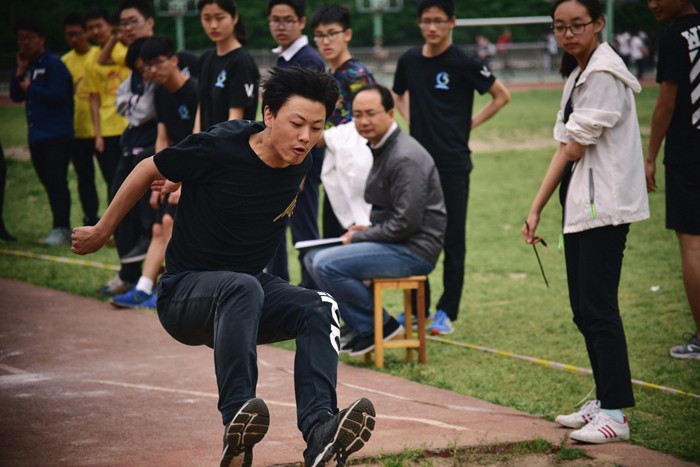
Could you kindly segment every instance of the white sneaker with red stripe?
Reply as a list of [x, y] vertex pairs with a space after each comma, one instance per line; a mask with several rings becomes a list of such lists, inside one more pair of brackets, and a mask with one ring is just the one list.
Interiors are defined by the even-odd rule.
[[600, 411], [600, 402], [597, 400], [591, 400], [584, 404], [579, 411], [566, 415], [559, 415], [555, 418], [555, 422], [565, 427], [577, 429], [590, 422]]
[[581, 429], [573, 431], [570, 435], [570, 439], [588, 443], [600, 444], [624, 440], [629, 440], [629, 427], [625, 416], [623, 423], [617, 422], [614, 418], [603, 412], [599, 412], [592, 420]]

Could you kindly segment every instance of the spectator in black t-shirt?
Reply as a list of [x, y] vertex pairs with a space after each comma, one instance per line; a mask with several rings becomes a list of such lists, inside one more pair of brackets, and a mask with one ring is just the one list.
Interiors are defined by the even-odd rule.
[[[154, 96], [157, 126], [156, 152], [178, 143], [192, 133], [198, 103], [196, 78], [191, 77], [179, 68], [179, 56], [175, 54], [173, 42], [164, 37], [153, 37], [145, 42], [141, 48], [142, 69], [149, 74], [151, 80], [157, 85]], [[144, 263], [143, 272], [135, 287], [123, 294], [115, 296], [110, 300], [112, 304], [121, 308], [156, 308], [156, 296], [154, 285], [163, 265], [166, 247], [172, 233], [172, 227], [180, 192], [178, 190], [165, 196], [153, 191], [150, 197], [150, 206], [156, 211], [150, 242]]]
[[261, 441], [269, 427], [269, 413], [264, 401], [255, 397], [257, 384], [256, 345], [296, 338], [295, 388], [299, 429], [308, 445], [303, 455], [307, 466], [324, 466], [335, 457], [339, 463], [364, 445], [374, 428], [375, 409], [369, 399], [361, 398], [342, 411], [338, 412], [336, 387], [339, 344], [339, 312], [336, 301], [326, 293], [304, 289], [261, 271], [275, 252], [295, 205], [299, 184], [313, 164], [307, 153], [320, 140], [327, 115], [332, 112], [339, 94], [332, 76], [308, 68], [274, 68], [263, 87], [263, 122], [226, 121], [142, 161], [130, 175], [97, 225], [74, 229], [72, 252], [85, 255], [102, 247], [117, 224], [153, 182], [156, 189], [164, 184], [164, 178], [183, 184], [172, 236], [167, 250], [166, 271], [160, 281], [157, 306], [160, 321], [171, 336], [188, 345], [206, 345], [213, 348], [219, 395], [219, 405], [226, 431], [221, 466], [253, 465], [253, 445]]
[[653, 113], [646, 163], [647, 186], [649, 191], [655, 191], [657, 187], [655, 176], [657, 155], [665, 138], [665, 152], [664, 159], [666, 183], [666, 227], [676, 232], [680, 247], [684, 287], [696, 328], [685, 344], [671, 347], [670, 356], [686, 359], [700, 359], [700, 151], [700, 97], [697, 92], [698, 88], [697, 68], [700, 64], [700, 40], [698, 40], [700, 27], [700, 15], [690, 0], [680, 0], [672, 2], [649, 1], [649, 7], [657, 20], [671, 23], [660, 39], [656, 81], [660, 83], [657, 103]]
[[246, 40], [244, 27], [234, 0], [199, 0], [196, 5], [200, 12], [200, 20], [206, 34], [217, 46], [204, 52], [200, 59], [199, 69], [199, 98], [200, 104], [195, 122], [194, 133], [198, 132], [223, 121], [239, 119], [255, 120], [257, 111], [260, 74], [254, 59], [244, 47]]

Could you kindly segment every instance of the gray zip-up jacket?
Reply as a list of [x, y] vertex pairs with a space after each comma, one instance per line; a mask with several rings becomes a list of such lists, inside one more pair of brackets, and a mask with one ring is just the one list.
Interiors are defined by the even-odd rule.
[[372, 149], [373, 157], [373, 165], [368, 177], [365, 192], [365, 200], [372, 205], [370, 216], [371, 226], [366, 230], [356, 231], [351, 238], [353, 243], [366, 241], [404, 244], [411, 252], [435, 265], [443, 247], [446, 222], [446, 211], [440, 181], [432, 157], [414, 138], [397, 128], [380, 148]]

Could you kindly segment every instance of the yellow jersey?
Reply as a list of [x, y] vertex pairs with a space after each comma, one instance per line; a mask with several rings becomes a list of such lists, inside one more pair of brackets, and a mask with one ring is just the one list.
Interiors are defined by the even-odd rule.
[[96, 61], [100, 50], [94, 55], [94, 59], [88, 62], [84, 82], [84, 87], [88, 93], [93, 93], [99, 95], [100, 105], [100, 123], [101, 137], [120, 136], [128, 124], [127, 119], [117, 114], [115, 102], [118, 88], [122, 81], [129, 76], [130, 70], [125, 64], [125, 59], [127, 48], [119, 41], [115, 46], [112, 53], [113, 65], [101, 65]]
[[89, 61], [95, 61], [99, 51], [99, 47], [93, 46], [86, 53], [80, 54], [72, 50], [62, 56], [61, 59], [68, 69], [72, 77], [74, 88], [74, 136], [79, 139], [94, 138], [95, 135], [90, 110], [89, 93], [85, 87], [84, 82], [87, 65]]

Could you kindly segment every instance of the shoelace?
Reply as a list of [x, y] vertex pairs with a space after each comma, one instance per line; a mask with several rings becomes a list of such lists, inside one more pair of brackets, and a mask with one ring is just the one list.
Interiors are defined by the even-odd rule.
[[590, 400], [583, 405], [579, 411], [579, 413], [584, 414], [590, 414], [598, 411], [599, 408], [596, 400]]

